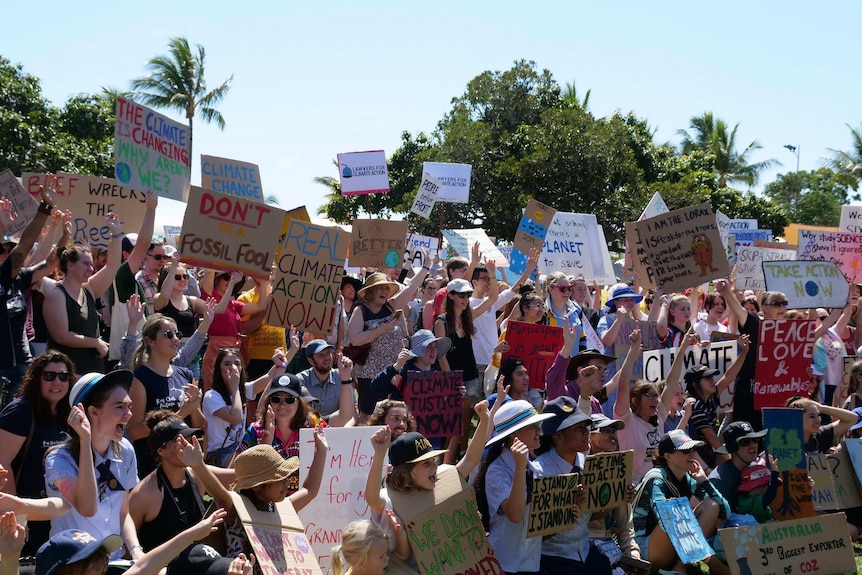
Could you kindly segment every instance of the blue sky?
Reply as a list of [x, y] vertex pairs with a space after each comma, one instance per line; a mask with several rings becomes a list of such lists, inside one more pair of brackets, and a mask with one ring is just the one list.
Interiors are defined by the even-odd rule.
[[[287, 2], [107, 2], [96, 0], [83, 3], [32, 0], [4, 5], [4, 29], [0, 53], [41, 79], [44, 93], [57, 106], [77, 92], [96, 92], [103, 86], [128, 89], [130, 80], [143, 74], [148, 58], [164, 53], [168, 37], [183, 36], [207, 48], [207, 76], [212, 86], [233, 72], [233, 88], [221, 108], [228, 125], [224, 131], [195, 122], [193, 183], [198, 184], [200, 153], [259, 163], [264, 193], [277, 195], [284, 209], [306, 204], [312, 215], [323, 202], [326, 189], [312, 182], [314, 176], [337, 175], [331, 161], [340, 152], [383, 148], [389, 155], [399, 144], [401, 131], [430, 132], [473, 77], [486, 70], [505, 70], [522, 57], [550, 70], [560, 84], [575, 82], [580, 93], [591, 90], [590, 109], [597, 115], [633, 111], [656, 129], [656, 140], [677, 142], [676, 130], [687, 127], [690, 117], [709, 110], [731, 124], [739, 123], [739, 141], [743, 145], [756, 138], [764, 147], [753, 159], [777, 158], [784, 166], [764, 175], [763, 184], [796, 167], [796, 157], [782, 146], [799, 145], [802, 170], [818, 168], [830, 148], [850, 148], [848, 125], [862, 125], [862, 79], [854, 63], [859, 51], [858, 22], [862, 20], [862, 5], [848, 1], [824, 2], [562, 2], [346, 2], [334, 0], [316, 5]], [[180, 224], [182, 207], [166, 200], [160, 207], [159, 220]]]

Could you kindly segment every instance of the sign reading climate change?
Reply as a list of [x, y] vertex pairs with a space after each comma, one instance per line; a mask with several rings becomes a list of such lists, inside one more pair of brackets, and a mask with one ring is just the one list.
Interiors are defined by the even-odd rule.
[[119, 96], [117, 100], [115, 131], [115, 171], [117, 179], [124, 185], [138, 191], [155, 191], [158, 195], [182, 201], [190, 183], [189, 127], [174, 121], [148, 108]]
[[264, 199], [260, 176], [259, 167], [255, 164], [211, 156], [201, 155], [201, 184], [203, 188], [210, 189], [217, 192], [263, 203]]
[[388, 172], [385, 154], [384, 150], [368, 151], [337, 154], [337, 158], [342, 194], [345, 196], [375, 193], [388, 193], [390, 189], [389, 184]]

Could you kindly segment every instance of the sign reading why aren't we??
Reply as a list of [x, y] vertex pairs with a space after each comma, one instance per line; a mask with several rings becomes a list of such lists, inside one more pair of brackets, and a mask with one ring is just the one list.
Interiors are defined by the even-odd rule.
[[345, 196], [375, 193], [388, 193], [390, 189], [385, 152], [381, 150], [344, 153], [337, 154], [337, 158], [341, 187], [341, 193]]

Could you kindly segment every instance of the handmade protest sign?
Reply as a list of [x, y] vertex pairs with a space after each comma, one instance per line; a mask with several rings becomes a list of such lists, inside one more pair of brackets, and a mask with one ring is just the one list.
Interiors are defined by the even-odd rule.
[[236, 492], [229, 492], [239, 518], [254, 552], [257, 563], [264, 575], [281, 575], [288, 573], [307, 575], [322, 575], [321, 570], [304, 530], [303, 525], [288, 498], [272, 504], [275, 508], [275, 512], [259, 511], [250, 500]]
[[490, 239], [482, 228], [472, 228], [474, 229], [442, 230], [442, 234], [454, 252], [463, 257], [470, 258], [471, 249], [474, 243], [479, 242], [479, 248], [486, 261], [494, 261], [497, 268], [508, 267], [509, 263], [500, 250]]
[[808, 454], [808, 474], [814, 481], [812, 497], [815, 511], [843, 510], [862, 506], [862, 490], [856, 477], [850, 457], [846, 449], [830, 454]]
[[441, 183], [441, 188], [437, 196], [437, 202], [458, 203], [468, 203], [472, 168], [470, 164], [423, 162], [423, 173], [431, 175]]
[[405, 246], [404, 239], [407, 234], [407, 222], [378, 219], [358, 219], [353, 221], [349, 258], [349, 265], [353, 267], [396, 268], [401, 266]]
[[[669, 209], [663, 199], [658, 192], [655, 192], [638, 219], [639, 221], [656, 216], [660, 214], [667, 213]], [[625, 245], [624, 268], [624, 276], [628, 276], [634, 271], [631, 253], [631, 247], [626, 239]]]
[[862, 439], [856, 438], [845, 438], [844, 444], [851, 461], [858, 483], [862, 484]]
[[190, 181], [189, 130], [188, 126], [174, 121], [144, 106], [122, 97], [117, 98], [114, 146], [115, 168], [116, 177], [122, 185], [141, 192], [152, 190], [161, 196], [182, 201], [186, 196]]
[[[326, 428], [326, 440], [329, 445], [319, 495], [297, 513], [305, 526], [305, 533], [317, 558], [324, 575], [330, 573], [331, 547], [341, 543], [342, 530], [351, 522], [371, 517], [364, 495], [366, 481], [374, 452], [371, 437], [381, 426], [361, 426], [352, 428]], [[301, 485], [305, 483], [315, 451], [315, 443], [312, 428], [304, 428], [299, 431], [300, 448], [299, 457], [300, 463], [299, 480]]]
[[536, 389], [545, 389], [545, 375], [564, 344], [562, 327], [511, 321], [506, 325], [505, 340], [510, 346], [509, 351], [503, 354], [502, 360], [513, 359], [520, 359], [529, 372], [529, 387]]
[[804, 260], [830, 261], [837, 264], [849, 283], [860, 283], [862, 276], [859, 267], [859, 262], [862, 258], [862, 234], [842, 232], [815, 231], [800, 228], [798, 232], [798, 259]]
[[843, 512], [796, 520], [724, 529], [719, 529], [718, 533], [725, 550], [728, 565], [733, 575], [767, 575], [807, 573], [830, 574], [839, 574], [856, 571], [853, 547], [846, 525], [846, 517]]
[[281, 255], [282, 246], [288, 233], [291, 224], [291, 220], [297, 220], [309, 223], [312, 222], [305, 206], [299, 206], [299, 207], [288, 210], [285, 213], [280, 232], [275, 258], [276, 262], [280, 259]]
[[769, 504], [774, 520], [781, 521], [815, 516], [816, 512], [814, 507], [812, 490], [807, 469], [794, 469], [780, 472], [782, 482], [774, 498]]
[[[33, 219], [38, 209], [39, 201], [33, 198], [16, 178], [10, 169], [0, 172], [0, 196], [10, 201], [12, 205], [13, 213], [17, 214], [17, 218], [10, 227], [5, 231], [7, 235], [12, 235], [24, 229]], [[34, 196], [39, 197], [40, 192], [37, 186]]]
[[731, 232], [735, 233], [739, 231], [758, 230], [758, 219], [731, 219], [730, 222], [729, 228]]
[[531, 198], [527, 204], [515, 234], [512, 251], [509, 257], [510, 271], [517, 273], [524, 273], [528, 256], [531, 249], [541, 250], [550, 225], [556, 213], [555, 209]]
[[837, 265], [832, 262], [808, 261], [795, 261], [771, 261], [762, 263], [767, 290], [783, 292], [787, 297], [788, 305], [793, 308], [841, 308], [845, 306], [849, 295], [849, 285]]
[[282, 242], [277, 260], [277, 270], [267, 309], [266, 324], [285, 327], [295, 326], [299, 331], [309, 331], [319, 334], [331, 334], [334, 323], [349, 234], [337, 228], [320, 226], [293, 218]]
[[837, 396], [837, 405], [842, 407], [849, 394], [849, 386], [851, 378], [851, 373], [855, 363], [860, 360], [859, 356], [848, 356], [842, 358], [843, 362], [842, 375], [842, 380], [835, 392], [835, 396]]
[[804, 446], [803, 415], [802, 409], [783, 408], [763, 408], [763, 420], [764, 428], [769, 429], [769, 433], [765, 436], [765, 451], [778, 460], [778, 471], [785, 471], [795, 469], [807, 469]]
[[578, 473], [539, 477], [534, 477], [531, 498], [529, 502], [529, 510], [527, 538], [550, 535], [571, 529], [576, 523], [574, 508], [578, 492]]
[[460, 389], [463, 384], [463, 373], [459, 371], [446, 372], [438, 371], [429, 372], [409, 371], [402, 390], [404, 399], [416, 420], [417, 430], [426, 437], [432, 438], [457, 436], [461, 434], [462, 426], [461, 411], [462, 397]]
[[839, 232], [862, 233], [862, 206], [856, 205], [842, 205], [839, 227]]
[[581, 513], [590, 513], [596, 511], [613, 509], [626, 504], [626, 490], [632, 481], [634, 450], [593, 454], [586, 457], [583, 470], [582, 483], [585, 490], [585, 503], [580, 506]]
[[428, 219], [436, 201], [439, 192], [442, 186], [441, 182], [426, 173], [423, 177], [411, 208], [411, 212], [416, 214], [423, 218]]
[[566, 212], [556, 212], [542, 246], [540, 261], [540, 268], [544, 270], [559, 270], [571, 275], [583, 275], [588, 283], [597, 283], [601, 285], [610, 285], [616, 282], [609, 253], [605, 254], [607, 248], [603, 232], [598, 224], [595, 216], [591, 214], [578, 214]]
[[201, 187], [221, 193], [263, 203], [264, 198], [260, 176], [259, 168], [256, 164], [201, 154]]
[[[684, 366], [680, 376], [680, 383], [683, 383], [683, 375], [688, 368], [699, 365], [706, 365], [711, 369], [715, 369], [720, 372], [713, 378], [716, 382], [721, 378], [738, 355], [738, 344], [734, 341], [716, 341], [689, 346], [684, 361]], [[680, 348], [676, 348], [656, 349], [643, 352], [643, 374], [645, 380], [657, 383], [665, 379]], [[720, 411], [726, 411], [732, 408], [735, 384], [731, 384], [721, 392], [719, 400]], [[755, 353], [752, 349], [748, 353]]]
[[[58, 208], [64, 211], [71, 211], [73, 216], [73, 243], [98, 247], [107, 247], [110, 242], [110, 228], [106, 225], [105, 216], [110, 212], [117, 214], [126, 233], [137, 232], [141, 225], [145, 214], [146, 194], [142, 192], [123, 187], [114, 179], [65, 173], [55, 175], [60, 186], [57, 195]], [[39, 188], [43, 185], [48, 174], [36, 173], [24, 173], [22, 179], [29, 194], [34, 198], [39, 198]]]
[[166, 239], [171, 238], [174, 240], [178, 239], [181, 234], [182, 228], [181, 226], [168, 225], [166, 223], [163, 227], [164, 234]]
[[657, 515], [681, 562], [687, 564], [701, 561], [714, 554], [714, 552], [708, 543], [687, 499], [683, 498], [676, 498], [655, 501]]
[[276, 246], [275, 239], [278, 235], [285, 213], [276, 208], [241, 198], [234, 197], [193, 186], [188, 197], [189, 207], [186, 211], [178, 248], [183, 261], [192, 265], [206, 267], [230, 272], [236, 270], [256, 278], [269, 279]]
[[730, 230], [735, 239], [735, 248], [738, 253], [738, 249], [743, 246], [753, 246], [755, 241], [773, 241], [773, 235], [771, 230], [761, 229], [750, 229], [744, 230], [740, 229], [738, 230]]
[[676, 210], [641, 221], [626, 223], [626, 236], [632, 249], [636, 250], [633, 256], [634, 269], [640, 273], [641, 283], [654, 287], [661, 285], [667, 292], [702, 284], [709, 280], [727, 276], [729, 271], [713, 211], [708, 203]]
[[763, 262], [795, 260], [797, 256], [795, 250], [762, 248], [751, 246], [741, 246], [736, 253], [735, 284], [738, 289], [767, 290], [763, 272]]
[[[407, 236], [405, 243], [404, 259], [409, 262], [414, 269], [423, 266], [431, 267], [434, 257], [439, 251], [439, 238], [410, 233]], [[429, 255], [429, 260], [424, 259], [422, 249], [427, 251]]]
[[347, 196], [374, 193], [388, 193], [390, 189], [386, 158], [383, 150], [368, 151], [347, 153], [341, 153], [337, 155], [342, 195]]
[[798, 394], [806, 395], [808, 386], [807, 369], [811, 362], [815, 340], [816, 320], [801, 319], [797, 320], [786, 319], [768, 320], [764, 319], [760, 322], [754, 385], [753, 392], [755, 409], [783, 406], [788, 398]]

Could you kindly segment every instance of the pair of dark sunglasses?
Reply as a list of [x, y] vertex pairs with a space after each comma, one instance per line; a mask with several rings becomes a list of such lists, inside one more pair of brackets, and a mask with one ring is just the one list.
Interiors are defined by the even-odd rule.
[[270, 399], [270, 403], [275, 404], [285, 403], [285, 404], [289, 405], [293, 404], [297, 401], [296, 397], [289, 396], [285, 397], [279, 396], [272, 396]]
[[51, 382], [58, 378], [62, 382], [69, 382], [71, 377], [71, 372], [42, 371], [42, 378], [46, 381]]
[[453, 295], [455, 295], [459, 298], [464, 299], [466, 299], [472, 296], [472, 292], [467, 292], [465, 293], [457, 293]]
[[189, 275], [187, 274], [176, 274], [174, 275], [175, 281], [189, 280]]
[[163, 332], [164, 335], [167, 340], [173, 340], [174, 338], [178, 339], [182, 339], [183, 335], [180, 331], [176, 331], [168, 329]]

